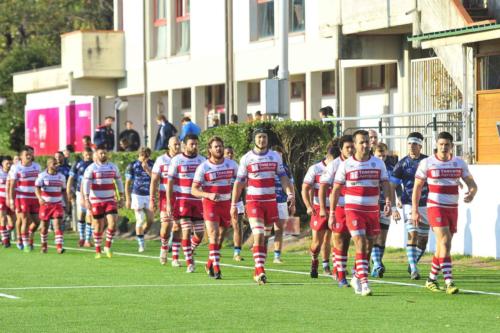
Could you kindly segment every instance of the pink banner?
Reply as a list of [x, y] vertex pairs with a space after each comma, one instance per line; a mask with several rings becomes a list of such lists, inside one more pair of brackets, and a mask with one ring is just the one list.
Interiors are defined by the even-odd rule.
[[25, 131], [26, 137], [25, 142], [34, 148], [36, 155], [49, 155], [55, 153], [59, 148], [59, 108], [48, 108], [44, 109], [26, 110], [26, 126]]
[[66, 107], [66, 119], [67, 123], [66, 132], [66, 140], [67, 144], [71, 144], [75, 147], [75, 151], [80, 152], [83, 150], [83, 146], [82, 141], [83, 136], [87, 135], [91, 136], [92, 133], [91, 128], [91, 113], [92, 107], [91, 103], [84, 103], [82, 104], [71, 104]]

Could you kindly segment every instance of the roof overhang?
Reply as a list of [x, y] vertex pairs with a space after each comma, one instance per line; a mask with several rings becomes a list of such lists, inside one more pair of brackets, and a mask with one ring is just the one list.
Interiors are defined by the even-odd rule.
[[471, 26], [458, 29], [448, 30], [417, 35], [408, 37], [408, 41], [412, 42], [417, 41], [421, 41], [421, 48], [426, 49], [451, 45], [466, 45], [489, 40], [500, 39], [500, 24], [487, 24], [480, 26]]

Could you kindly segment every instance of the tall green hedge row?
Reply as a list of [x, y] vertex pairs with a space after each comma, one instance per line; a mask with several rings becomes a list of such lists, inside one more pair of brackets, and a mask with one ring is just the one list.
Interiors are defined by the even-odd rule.
[[[309, 166], [322, 158], [325, 153], [327, 142], [332, 139], [332, 134], [329, 130], [329, 127], [318, 121], [283, 121], [279, 122], [267, 122], [249, 123], [228, 125], [209, 129], [203, 132], [200, 137], [200, 150], [203, 155], [206, 155], [208, 140], [213, 136], [220, 136], [224, 141], [226, 146], [229, 145], [234, 148], [237, 161], [241, 157], [253, 147], [252, 140], [252, 132], [257, 127], [262, 127], [268, 129], [270, 146], [277, 145], [281, 145], [285, 152], [283, 158], [288, 165], [293, 173], [298, 201], [298, 209], [299, 213], [304, 213], [304, 207], [300, 195], [300, 190], [302, 185], [302, 181]], [[122, 173], [125, 171], [126, 166], [137, 158], [137, 153], [118, 152], [109, 154], [110, 160], [117, 165]], [[46, 165], [47, 156], [36, 156], [37, 162], [41, 164], [42, 168]], [[153, 153], [153, 160], [164, 152], [158, 151]]]

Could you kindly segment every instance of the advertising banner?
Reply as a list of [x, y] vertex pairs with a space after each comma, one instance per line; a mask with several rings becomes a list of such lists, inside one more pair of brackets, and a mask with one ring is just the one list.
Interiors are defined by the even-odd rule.
[[54, 108], [38, 109], [30, 110], [26, 110], [26, 117], [25, 132], [26, 136], [25, 143], [35, 148], [35, 155], [49, 155], [55, 153], [59, 148], [59, 108]]

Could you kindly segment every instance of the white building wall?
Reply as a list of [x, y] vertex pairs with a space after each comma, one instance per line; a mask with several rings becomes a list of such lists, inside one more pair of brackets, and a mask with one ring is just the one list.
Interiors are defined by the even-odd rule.
[[[498, 177], [499, 165], [472, 165], [468, 167], [478, 185], [478, 192], [472, 203], [467, 204], [463, 202], [463, 199], [466, 189], [460, 190], [459, 212], [458, 223], [458, 231], [454, 236], [452, 243], [452, 253], [457, 254], [477, 256], [492, 257], [500, 260], [500, 198], [498, 195], [498, 188], [500, 188], [500, 178]], [[387, 241], [387, 246], [398, 247], [406, 247], [406, 231], [402, 222], [396, 223], [392, 222], [389, 231]], [[428, 251], [435, 251], [435, 238], [431, 231]]]
[[143, 8], [143, 1], [131, 0], [123, 0], [123, 28], [125, 36], [125, 62], [126, 78], [118, 81], [118, 95], [123, 96], [139, 94], [143, 94]]

